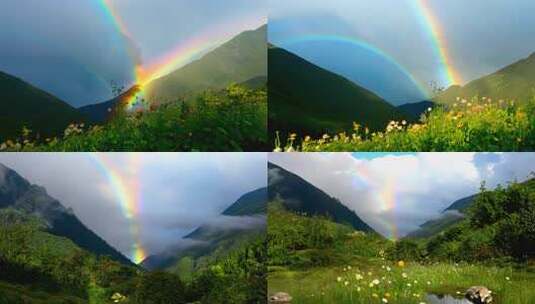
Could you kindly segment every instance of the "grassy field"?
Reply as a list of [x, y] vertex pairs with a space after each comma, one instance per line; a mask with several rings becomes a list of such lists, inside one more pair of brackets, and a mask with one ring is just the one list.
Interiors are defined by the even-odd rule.
[[396, 303], [400, 304], [419, 303], [429, 303], [426, 298], [428, 293], [437, 294], [447, 294], [460, 298], [470, 286], [481, 285], [488, 287], [493, 293], [495, 303], [520, 304], [530, 304], [535, 300], [535, 272], [531, 271], [480, 265], [439, 263], [426, 265], [415, 263], [406, 263], [402, 268], [396, 263], [378, 259], [356, 259], [348, 265], [343, 267], [330, 267], [310, 268], [306, 270], [290, 270], [280, 267], [272, 268], [268, 278], [268, 290], [270, 295], [276, 292], [288, 292], [293, 298], [292, 304], [353, 303], [357, 304], [382, 303]]
[[452, 105], [430, 109], [423, 115], [419, 123], [410, 124], [406, 121], [391, 121], [385, 128], [383, 132], [372, 132], [364, 126], [355, 123], [353, 131], [339, 134], [326, 134], [319, 138], [312, 138], [303, 134], [291, 134], [287, 143], [275, 142], [275, 151], [302, 151], [307, 152], [330, 151], [418, 151], [426, 152], [439, 151], [481, 151], [485, 152], [496, 151], [535, 151], [535, 99], [522, 104], [501, 100], [496, 101], [489, 98], [475, 98], [471, 100], [461, 99]]

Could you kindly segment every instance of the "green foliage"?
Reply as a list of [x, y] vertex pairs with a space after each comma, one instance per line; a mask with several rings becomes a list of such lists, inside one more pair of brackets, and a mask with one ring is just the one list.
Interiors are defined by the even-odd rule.
[[471, 101], [461, 100], [457, 103], [447, 107], [436, 108], [426, 113], [419, 124], [411, 124], [405, 121], [393, 121], [389, 123], [384, 132], [372, 132], [355, 123], [353, 133], [342, 133], [335, 135], [325, 135], [319, 139], [303, 138], [301, 145], [297, 146], [297, 138], [290, 138], [286, 145], [280, 145], [276, 147], [276, 151], [294, 151], [299, 150], [307, 152], [322, 151], [483, 151], [530, 151], [535, 150], [535, 98], [522, 104], [517, 103], [475, 98]]
[[23, 137], [18, 141], [10, 141], [0, 144], [0, 149], [11, 151], [227, 151], [258, 150], [267, 149], [267, 120], [267, 98], [265, 89], [250, 90], [237, 85], [231, 85], [225, 91], [216, 93], [206, 92], [198, 96], [194, 102], [179, 102], [163, 105], [159, 108], [144, 112], [142, 111], [126, 115], [119, 115], [106, 125], [86, 128], [83, 124], [72, 124], [65, 130], [63, 138], [47, 139], [46, 143], [35, 142], [31, 137]]
[[414, 241], [408, 240], [401, 240], [396, 242], [395, 242], [394, 246], [388, 248], [385, 253], [387, 257], [391, 260], [397, 261], [401, 260], [406, 261], [417, 261], [422, 260], [425, 254], [425, 251], [420, 244]]
[[512, 183], [506, 187], [498, 187], [492, 191], [486, 190], [483, 185], [482, 190], [468, 210], [468, 217], [461, 223], [452, 227], [429, 240], [427, 247], [431, 257], [441, 259], [473, 261], [492, 260], [496, 259], [507, 260], [525, 261], [535, 257], [535, 206], [535, 179], [522, 183]]
[[134, 296], [136, 303], [153, 304], [179, 304], [186, 303], [185, 294], [185, 287], [178, 276], [164, 272], [150, 272], [141, 276], [138, 280]]
[[266, 258], [267, 243], [263, 237], [251, 243], [245, 245], [237, 249], [224, 258], [218, 259], [195, 275], [190, 287], [190, 300], [199, 300], [203, 303], [220, 303], [224, 304], [243, 303], [265, 303], [266, 295], [266, 287], [267, 283], [266, 278]]
[[354, 231], [351, 227], [335, 223], [326, 218], [317, 216], [309, 217], [297, 214], [284, 210], [280, 203], [272, 202], [268, 208], [268, 254], [270, 266], [283, 266], [302, 267], [317, 266], [343, 263], [354, 255], [369, 256], [377, 256], [378, 248], [385, 242], [377, 236]]

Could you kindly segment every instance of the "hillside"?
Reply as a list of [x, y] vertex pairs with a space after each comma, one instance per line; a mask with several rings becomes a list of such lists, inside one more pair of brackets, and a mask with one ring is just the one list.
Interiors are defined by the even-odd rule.
[[234, 83], [248, 83], [258, 86], [258, 81], [267, 76], [267, 56], [266, 52], [267, 36], [267, 26], [265, 25], [255, 30], [243, 32], [199, 59], [167, 75], [153, 81], [146, 86], [146, 98], [152, 102], [162, 103], [182, 99], [191, 99], [199, 93], [208, 89], [215, 90], [220, 90]]
[[438, 218], [430, 220], [421, 225], [419, 229], [408, 234], [405, 238], [427, 238], [437, 234], [458, 223], [464, 219], [466, 211], [478, 196], [479, 195], [475, 194], [455, 201], [450, 206], [443, 210]]
[[407, 119], [404, 114], [375, 94], [363, 88], [343, 77], [321, 68], [281, 48], [270, 46], [268, 51], [269, 63], [268, 97], [269, 103], [268, 125], [271, 137], [279, 130], [284, 140], [289, 132], [294, 132], [302, 136], [308, 135], [315, 136], [320, 136], [326, 133], [335, 133], [341, 131], [352, 131], [354, 121], [373, 130], [384, 130], [389, 121]]
[[22, 128], [26, 127], [31, 130], [34, 134], [39, 134], [43, 137], [51, 137], [62, 134], [68, 125], [75, 122], [81, 122], [85, 121], [84, 116], [74, 108], [65, 102], [44, 91], [37, 88], [19, 78], [7, 74], [0, 71], [0, 143], [10, 139], [14, 139], [22, 135]]
[[65, 208], [60, 202], [49, 196], [44, 188], [30, 183], [14, 171], [1, 164], [0, 165], [0, 209], [10, 208], [24, 214], [36, 216], [46, 224], [46, 232], [51, 234], [69, 239], [81, 248], [98, 255], [104, 256], [108, 256], [117, 261], [128, 265], [132, 264], [129, 260], [83, 224], [70, 209]]
[[269, 185], [268, 194], [269, 201], [281, 201], [285, 209], [298, 213], [303, 213], [309, 216], [324, 216], [337, 223], [350, 225], [357, 230], [367, 232], [375, 232], [372, 228], [361, 219], [354, 212], [337, 200], [298, 176], [276, 165], [269, 163], [268, 168], [269, 172], [268, 177], [268, 181]]
[[503, 100], [507, 101], [514, 100], [521, 104], [523, 104], [535, 97], [535, 52], [527, 58], [505, 67], [496, 72], [473, 81], [463, 86], [452, 86], [434, 98], [434, 101], [445, 104], [452, 104], [457, 102], [457, 97], [469, 100], [477, 96], [491, 98], [494, 100]]
[[180, 248], [171, 248], [162, 253], [150, 256], [141, 263], [143, 267], [150, 270], [159, 269], [164, 269], [179, 274], [182, 278], [187, 280], [195, 270], [201, 268], [217, 258], [222, 257], [234, 250], [256, 239], [264, 233], [265, 229], [265, 219], [267, 207], [267, 192], [266, 188], [261, 188], [250, 192], [243, 195], [235, 202], [222, 212], [220, 219], [225, 220], [230, 224], [224, 225], [217, 225], [206, 224], [197, 228], [192, 232], [184, 237], [183, 241], [194, 244]]
[[420, 102], [403, 104], [397, 107], [399, 110], [405, 113], [411, 117], [413, 121], [417, 121], [420, 120], [421, 116], [426, 113], [429, 109], [433, 109], [438, 105], [431, 101], [422, 101]]
[[101, 124], [107, 122], [118, 114], [124, 111], [125, 101], [126, 101], [136, 95], [140, 90], [140, 86], [134, 86], [118, 96], [108, 101], [100, 103], [84, 106], [79, 108], [78, 111], [82, 113], [88, 117], [92, 122]]

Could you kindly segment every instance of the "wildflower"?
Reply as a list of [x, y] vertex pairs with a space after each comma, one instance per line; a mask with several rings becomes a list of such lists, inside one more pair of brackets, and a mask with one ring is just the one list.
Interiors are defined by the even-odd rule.
[[355, 276], [356, 280], [360, 280], [363, 279], [362, 275], [358, 274], [355, 274]]
[[406, 125], [407, 123], [406, 119], [405, 121], [404, 119], [402, 122], [402, 125]]
[[510, 277], [509, 278], [508, 276], [504, 278], [508, 281], [510, 280]]
[[349, 284], [348, 280], [347, 282], [346, 280], [344, 283], [345, 286], [348, 286]]
[[357, 289], [357, 292], [359, 292], [361, 291], [361, 287], [357, 287], [356, 291]]
[[369, 272], [367, 273], [369, 277], [370, 276], [372, 275], [372, 272]]
[[337, 281], [340, 282], [342, 281], [342, 277], [337, 277]]
[[427, 285], [431, 285], [431, 282], [429, 281], [427, 281]]
[[373, 282], [370, 282], [369, 285], [370, 288], [374, 287], [374, 286]]
[[375, 285], [379, 285], [380, 281], [377, 279], [375, 279], [371, 282]]
[[282, 152], [282, 149], [279, 147], [278, 147], [274, 149], [274, 152]]
[[388, 300], [386, 298], [382, 298], [382, 302], [384, 303], [388, 303]]
[[388, 266], [387, 265], [386, 269], [389, 273], [391, 270], [392, 269]]
[[403, 260], [399, 260], [401, 261], [398, 261], [398, 266], [403, 268], [405, 266], [405, 262]]
[[407, 286], [410, 287], [413, 285], [411, 283], [407, 283]]
[[352, 268], [349, 264], [347, 268], [350, 270], [352, 269]]
[[377, 298], [378, 298], [378, 296], [375, 292], [374, 294], [373, 292], [372, 297]]
[[432, 108], [430, 107], [426, 110], [429, 112], [433, 111], [432, 110]]
[[406, 273], [402, 273], [402, 277], [405, 278], [409, 277], [408, 276]]

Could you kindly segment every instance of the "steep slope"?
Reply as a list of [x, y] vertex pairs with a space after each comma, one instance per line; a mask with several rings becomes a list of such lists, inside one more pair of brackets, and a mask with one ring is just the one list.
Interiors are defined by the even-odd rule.
[[81, 248], [98, 255], [107, 255], [115, 260], [125, 264], [132, 264], [129, 260], [83, 224], [73, 213], [72, 210], [66, 208], [57, 200], [49, 196], [44, 188], [30, 183], [14, 171], [1, 164], [0, 165], [0, 209], [4, 209], [9, 208], [20, 212], [24, 214], [36, 216], [46, 224], [46, 232], [69, 239]]
[[464, 86], [452, 86], [434, 98], [434, 101], [445, 104], [451, 104], [456, 102], [457, 97], [464, 98], [468, 100], [476, 96], [483, 97], [488, 97], [494, 100], [514, 100], [519, 103], [523, 103], [535, 97], [535, 52], [528, 57], [510, 65], [496, 72], [471, 82]]
[[399, 120], [405, 118], [404, 114], [375, 94], [359, 86], [345, 78], [321, 68], [281, 48], [270, 46], [268, 52], [269, 60], [268, 64], [269, 74], [268, 85], [269, 111], [268, 122], [271, 135], [279, 130], [284, 137], [290, 132], [296, 132], [301, 135], [310, 135], [319, 136], [327, 132], [331, 133], [339, 131], [351, 131], [353, 122], [366, 126], [373, 130], [383, 130], [391, 119]]
[[134, 86], [120, 95], [108, 101], [100, 103], [84, 106], [79, 108], [78, 110], [89, 118], [92, 122], [101, 124], [107, 122], [120, 112], [124, 111], [125, 102], [137, 94], [140, 90], [140, 86]]
[[428, 221], [421, 225], [419, 229], [410, 233], [405, 237], [410, 238], [425, 238], [430, 237], [460, 222], [465, 216], [466, 211], [475, 200], [479, 194], [475, 194], [458, 200], [454, 202], [447, 208], [443, 210], [439, 218], [433, 219]]
[[338, 200], [328, 195], [300, 177], [276, 165], [269, 163], [268, 168], [269, 172], [268, 176], [268, 195], [269, 201], [281, 201], [283, 205], [287, 210], [308, 215], [317, 215], [326, 216], [336, 223], [347, 224], [358, 230], [366, 232], [373, 232], [373, 229], [355, 214], [355, 212], [349, 209]]
[[215, 90], [223, 89], [232, 83], [243, 83], [262, 76], [267, 77], [267, 26], [265, 25], [255, 30], [243, 32], [199, 59], [165, 76], [153, 81], [146, 86], [146, 96], [149, 101], [161, 103], [181, 99], [189, 99], [201, 92], [208, 89]]
[[149, 270], [160, 269], [166, 269], [172, 272], [177, 273], [183, 278], [187, 279], [192, 271], [197, 268], [201, 267], [209, 261], [222, 256], [231, 251], [255, 239], [264, 234], [266, 227], [267, 193], [267, 188], [261, 188], [245, 194], [221, 213], [221, 215], [217, 223], [202, 225], [183, 238], [186, 242], [194, 244], [180, 248], [171, 248], [162, 253], [150, 256], [141, 263], [144, 268]]
[[37, 88], [26, 82], [20, 79], [2, 72], [0, 72], [0, 143], [8, 139], [13, 139], [21, 135], [21, 131], [24, 126], [31, 130], [35, 134], [39, 134], [43, 137], [51, 137], [62, 133], [68, 125], [74, 122], [81, 122], [85, 121], [84, 116], [71, 106], [50, 94]]

